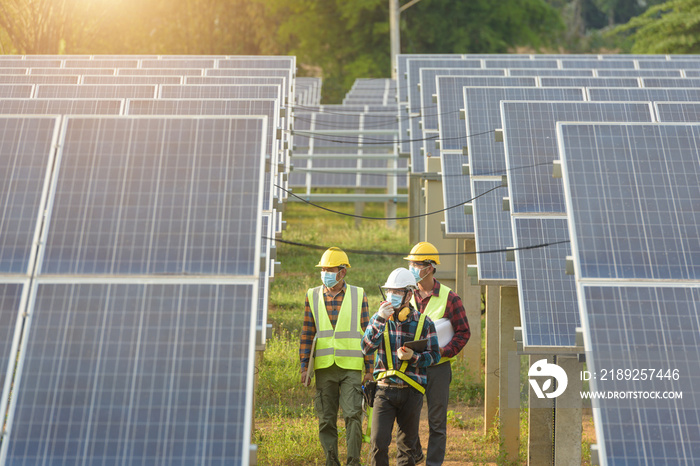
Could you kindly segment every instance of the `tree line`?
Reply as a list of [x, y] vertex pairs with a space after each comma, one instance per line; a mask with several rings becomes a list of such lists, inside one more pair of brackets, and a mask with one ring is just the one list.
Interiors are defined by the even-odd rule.
[[[0, 0], [0, 51], [4, 54], [112, 54], [221, 55], [294, 55], [298, 57], [299, 75], [323, 76], [324, 103], [339, 102], [357, 77], [388, 77], [390, 73], [388, 0], [161, 0]], [[700, 36], [694, 32], [700, 22], [700, 0], [498, 0], [421, 0], [401, 14], [401, 53], [508, 53], [517, 52], [584, 53], [623, 52], [644, 53], [697, 53]]]

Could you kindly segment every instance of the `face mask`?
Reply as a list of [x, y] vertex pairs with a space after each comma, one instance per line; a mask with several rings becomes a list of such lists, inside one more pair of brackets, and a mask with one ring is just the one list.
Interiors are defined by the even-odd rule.
[[403, 301], [403, 296], [399, 294], [388, 294], [388, 297], [392, 306], [394, 309], [398, 309], [401, 305]]
[[420, 282], [422, 280], [421, 273], [422, 269], [412, 266], [411, 267], [410, 265], [409, 270], [413, 275], [416, 281], [416, 282]]
[[321, 272], [321, 278], [323, 283], [327, 288], [331, 288], [337, 284], [338, 282], [337, 277], [337, 273], [327, 272]]

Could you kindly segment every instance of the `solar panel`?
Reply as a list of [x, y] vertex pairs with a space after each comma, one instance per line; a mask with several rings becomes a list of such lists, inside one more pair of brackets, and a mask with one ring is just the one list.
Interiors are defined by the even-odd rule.
[[31, 84], [0, 84], [0, 98], [29, 98], [33, 96], [34, 89], [35, 85]]
[[399, 54], [396, 58], [397, 82], [397, 95], [399, 103], [408, 103], [408, 91], [407, 82], [408, 78], [407, 74], [408, 70], [407, 65], [409, 59], [416, 59], [423, 58], [440, 60], [445, 59], [461, 60], [463, 55], [455, 54], [425, 54], [421, 55], [417, 54]]
[[635, 64], [634, 60], [590, 60], [568, 59], [561, 59], [562, 68], [583, 69], [587, 68], [594, 69], [635, 69]]
[[445, 221], [445, 237], [460, 237], [473, 236], [474, 232], [473, 218], [464, 214], [464, 209], [463, 204], [473, 198], [472, 194], [469, 176], [462, 174], [462, 165], [466, 162], [466, 158], [461, 154], [451, 153], [442, 151], [440, 156], [442, 165], [442, 179], [443, 197], [446, 210], [444, 215]]
[[77, 114], [87, 114], [118, 115], [122, 113], [123, 100], [119, 99], [2, 99], [0, 102], [0, 114], [18, 114], [33, 115], [37, 114], [54, 115]]
[[686, 88], [599, 88], [591, 87], [585, 90], [588, 95], [588, 99], [592, 101], [676, 101], [680, 102], [687, 101], [700, 101], [700, 89]]
[[161, 91], [160, 98], [180, 98], [178, 99], [206, 98], [210, 99], [217, 98], [273, 98], [282, 99], [282, 93], [281, 86], [277, 85], [242, 85], [161, 85]]
[[552, 162], [559, 158], [556, 143], [556, 121], [576, 122], [652, 122], [654, 117], [651, 103], [608, 102], [528, 102], [501, 101], [502, 127], [504, 131], [505, 155], [511, 211], [513, 214], [530, 213], [566, 213], [562, 183], [560, 179], [552, 177]]
[[70, 283], [40, 281], [34, 289], [8, 426], [9, 434], [3, 439], [1, 460], [6, 464], [158, 464], [181, 465], [204, 464], [248, 464], [250, 442], [253, 377], [253, 328], [257, 294], [257, 279], [234, 283], [209, 279], [205, 282], [110, 282], [98, 281]]
[[153, 98], [157, 96], [157, 85], [97, 84], [92, 85], [84, 84], [69, 85], [51, 84], [38, 84], [36, 87], [36, 92], [34, 97], [41, 98], [99, 98], [103, 99], [126, 98]]
[[472, 176], [500, 176], [505, 174], [505, 153], [503, 144], [495, 142], [493, 130], [501, 127], [500, 100], [553, 100], [580, 101], [584, 100], [583, 89], [571, 88], [558, 89], [554, 88], [545, 89], [539, 88], [467, 88], [463, 89], [463, 96], [466, 112], [466, 125], [462, 123], [465, 139], [460, 140], [459, 133], [450, 132], [447, 125], [440, 127], [443, 149], [456, 149], [461, 150], [465, 140], [468, 148], [470, 168]]
[[11, 68], [1, 67], [0, 65], [0, 75], [24, 75], [28, 74], [29, 69], [25, 67], [21, 68]]
[[640, 87], [639, 80], [638, 78], [633, 78], [597, 77], [588, 78], [586, 77], [541, 77], [540, 82], [542, 87], [626, 87]]
[[658, 102], [654, 104], [658, 121], [663, 122], [700, 122], [700, 102], [688, 102], [680, 103]]
[[643, 85], [642, 87], [649, 88], [696, 88], [700, 87], [700, 78], [641, 78]]
[[[139, 62], [138, 58], [131, 56], [127, 58], [110, 58], [104, 57], [93, 59], [69, 59], [65, 60], [64, 68], [139, 68]], [[44, 66], [51, 66], [49, 65], [41, 65]], [[38, 65], [32, 65], [35, 67]]]
[[2, 390], [0, 400], [0, 417], [5, 425], [6, 414], [11, 388], [11, 380], [15, 370], [15, 364], [19, 342], [21, 325], [20, 315], [26, 311], [26, 294], [28, 287], [28, 280], [13, 280], [4, 278], [0, 283], [0, 390]]
[[262, 206], [264, 166], [264, 142], [267, 122], [265, 117], [69, 117], [65, 121], [47, 219], [48, 228], [42, 240], [45, 247], [39, 270], [42, 274], [101, 275], [140, 274], [219, 275], [258, 276], [259, 260], [259, 217]]
[[647, 124], [559, 124], [557, 131], [563, 171], [573, 255], [578, 278], [696, 280], [700, 278], [700, 158], [697, 148], [700, 144], [700, 125], [671, 123]]
[[[547, 216], [538, 218], [512, 217], [513, 237], [520, 309], [524, 346], [551, 347], [576, 346], [576, 328], [581, 326], [574, 275], [566, 275], [564, 266], [567, 256], [571, 254], [566, 217]], [[527, 249], [527, 247], [546, 244], [548, 246]]]
[[425, 173], [426, 167], [425, 154], [422, 154], [423, 141], [423, 137], [418, 118], [416, 117], [408, 117], [410, 133], [409, 134], [407, 140], [410, 146], [410, 157], [411, 173]]
[[407, 88], [408, 104], [410, 113], [416, 113], [420, 112], [420, 91], [417, 86], [420, 80], [420, 72], [421, 68], [481, 68], [481, 60], [462, 60], [444, 59], [444, 60], [432, 58], [433, 59], [411, 59], [407, 60], [407, 80], [404, 82]]
[[605, 69], [598, 69], [595, 74], [599, 77], [680, 77], [680, 70], [657, 69], [633, 70]]
[[[481, 252], [477, 257], [477, 266], [480, 283], [503, 284], [515, 284], [516, 276], [515, 263], [506, 260], [505, 249], [513, 246], [510, 213], [502, 209], [502, 199], [504, 195], [505, 189], [501, 188], [502, 180], [476, 179], [472, 177], [472, 182], [475, 240], [476, 250]], [[490, 253], [486, 251], [501, 251]]]
[[[68, 68], [70, 69], [62, 68], [29, 68], [29, 75], [82, 75], [86, 74], [95, 75], [115, 75], [116, 69], [112, 68]], [[1, 71], [4, 75], [4, 70]]]
[[470, 69], [448, 68], [422, 68], [420, 71], [420, 83], [421, 105], [420, 111], [423, 130], [438, 131], [438, 115], [436, 102], [433, 101], [433, 96], [437, 94], [437, 76], [505, 76], [505, 70], [493, 69]]
[[525, 68], [511, 68], [507, 70], [509, 76], [541, 76], [564, 77], [592, 77], [594, 73], [592, 69], [549, 69], [533, 68], [529, 69]]
[[80, 77], [76, 75], [59, 75], [61, 76], [53, 75], [0, 75], [0, 83], [5, 84], [43, 84], [47, 83], [54, 84], [78, 84]]
[[685, 77], [692, 78], [696, 78], [700, 77], [700, 70], [683, 70], [683, 75], [684, 73]]
[[156, 60], [148, 59], [141, 60], [141, 68], [147, 69], [150, 68], [163, 68], [167, 69], [176, 68], [196, 68], [203, 69], [216, 67], [216, 60], [212, 59], [204, 59], [200, 57], [179, 59], [169, 57]]
[[[116, 75], [121, 76], [176, 76], [180, 77], [185, 76], [202, 76], [204, 70], [197, 68], [186, 69], [178, 68], [171, 69], [151, 68], [147, 69], [133, 68], [121, 68], [116, 70]], [[91, 72], [89, 73], [82, 73], [85, 74], [96, 74]]]
[[642, 69], [696, 69], [700, 68], [700, 63], [697, 59], [693, 60], [674, 60], [672, 55], [670, 55], [671, 60], [669, 60], [639, 61], [639, 68]]
[[62, 60], [58, 59], [29, 59], [25, 60], [17, 57], [17, 56], [12, 57], [8, 57], [0, 60], [0, 67], [8, 67], [6, 68], [21, 67], [29, 68], [32, 67], [50, 67], [59, 68], [62, 64]]
[[485, 59], [484, 62], [485, 68], [558, 68], [557, 60], [538, 59], [540, 60], [523, 59], [525, 60], [505, 58], [507, 59]]
[[41, 220], [46, 201], [45, 196], [48, 188], [49, 168], [53, 163], [59, 123], [56, 116], [40, 116], [26, 117], [0, 116], [0, 179], [0, 203], [2, 210], [0, 217], [0, 274], [29, 275], [33, 272], [35, 254], [41, 227]]
[[218, 60], [217, 67], [222, 69], [233, 68], [282, 68], [294, 70], [296, 69], [296, 56], [249, 56], [247, 57], [228, 57], [225, 59]]
[[[699, 393], [700, 327], [697, 317], [700, 313], [700, 287], [696, 284], [690, 285], [651, 283], [626, 286], [626, 284], [587, 284], [580, 286], [588, 339], [587, 369], [596, 376], [590, 379], [591, 392], [626, 394], [624, 398], [593, 400], [597, 442], [603, 464], [696, 464], [700, 459], [700, 397]], [[663, 396], [669, 393], [682, 393], [680, 399], [655, 399], [654, 395]]]
[[183, 77], [179, 76], [172, 76], [154, 75], [150, 76], [146, 75], [136, 76], [99, 76], [83, 75], [81, 84], [99, 84], [103, 85], [107, 84], [111, 85], [120, 84], [118, 85], [131, 84], [147, 85], [156, 84], [183, 84]]

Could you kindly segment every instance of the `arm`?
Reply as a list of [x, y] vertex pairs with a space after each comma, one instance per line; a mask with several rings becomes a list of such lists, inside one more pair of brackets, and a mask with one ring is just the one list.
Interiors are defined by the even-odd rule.
[[470, 329], [465, 310], [460, 297], [455, 292], [450, 292], [448, 298], [448, 302], [445, 313], [445, 317], [449, 319], [453, 328], [454, 334], [452, 339], [446, 346], [442, 348], [442, 357], [452, 357], [459, 353], [469, 340], [470, 336]]
[[[368, 301], [366, 293], [363, 293], [362, 307], [361, 316], [361, 328], [364, 332], [367, 328], [369, 323], [369, 310]], [[365, 375], [363, 381], [365, 382], [372, 379], [374, 357], [368, 354], [365, 354], [364, 359]]]
[[311, 351], [313, 340], [316, 334], [315, 322], [310, 307], [307, 296], [305, 300], [305, 308], [304, 319], [300, 336], [300, 348], [299, 353], [301, 365], [301, 370], [302, 376], [306, 373]]
[[364, 334], [362, 342], [362, 350], [365, 355], [369, 355], [375, 352], [379, 347], [383, 338], [383, 334], [386, 324], [386, 320], [377, 314], [376, 314], [370, 318], [369, 322]]

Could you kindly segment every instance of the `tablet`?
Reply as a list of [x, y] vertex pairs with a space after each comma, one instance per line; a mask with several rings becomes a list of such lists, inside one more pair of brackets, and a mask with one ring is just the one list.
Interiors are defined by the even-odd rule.
[[411, 349], [415, 352], [424, 352], [427, 346], [428, 339], [422, 339], [420, 340], [406, 342], [405, 341], [404, 346]]

